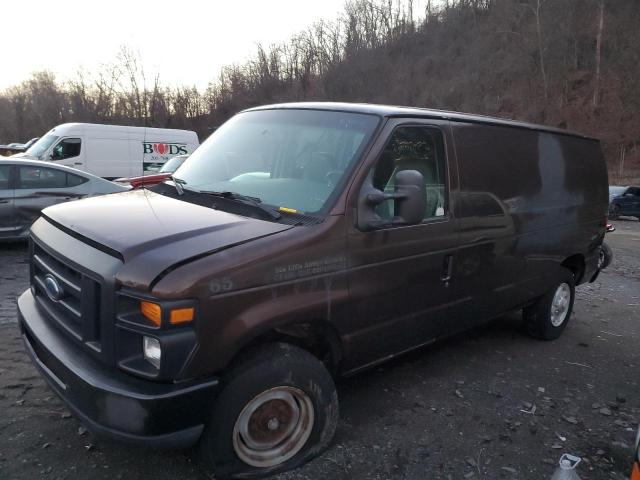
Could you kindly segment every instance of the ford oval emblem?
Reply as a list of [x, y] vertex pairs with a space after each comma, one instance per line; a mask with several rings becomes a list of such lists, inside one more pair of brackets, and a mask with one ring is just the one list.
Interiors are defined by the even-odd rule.
[[65, 294], [64, 290], [56, 278], [52, 274], [47, 274], [44, 278], [44, 283], [45, 289], [47, 294], [51, 300], [56, 302], [64, 298]]

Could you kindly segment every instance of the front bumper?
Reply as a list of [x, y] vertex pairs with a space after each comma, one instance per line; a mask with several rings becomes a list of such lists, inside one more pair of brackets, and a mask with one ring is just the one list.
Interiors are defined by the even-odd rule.
[[55, 392], [59, 395], [73, 413], [93, 432], [99, 436], [121, 442], [132, 443], [154, 448], [181, 448], [190, 446], [197, 442], [203, 430], [205, 421], [211, 409], [212, 401], [219, 388], [219, 381], [215, 378], [204, 381], [175, 384], [162, 384], [132, 377], [114, 367], [108, 368], [81, 351], [61, 334], [47, 319], [39, 309], [32, 293], [29, 289], [18, 300], [19, 324], [27, 352]]

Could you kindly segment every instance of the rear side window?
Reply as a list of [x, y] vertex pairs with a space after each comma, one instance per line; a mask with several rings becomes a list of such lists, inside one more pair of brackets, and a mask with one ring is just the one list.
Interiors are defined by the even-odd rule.
[[70, 187], [75, 187], [80, 185], [88, 181], [89, 180], [85, 178], [80, 176], [68, 173], [67, 174], [67, 186]]
[[[395, 178], [398, 172], [405, 170], [416, 170], [422, 174], [425, 182], [425, 190], [426, 208], [425, 219], [446, 215], [446, 171], [443, 136], [440, 130], [434, 127], [408, 126], [396, 128], [376, 165], [373, 174], [373, 181], [374, 187], [387, 193], [393, 193], [395, 189]], [[393, 200], [387, 200], [376, 207], [376, 213], [383, 218], [390, 219], [394, 217], [394, 205]]]
[[65, 138], [58, 143], [53, 149], [52, 156], [53, 160], [58, 160], [75, 157], [79, 155], [81, 150], [81, 138]]
[[66, 172], [54, 169], [30, 166], [19, 166], [18, 184], [17, 189], [38, 189], [65, 188], [67, 185], [67, 174]]
[[0, 168], [0, 189], [8, 189], [9, 187], [9, 180], [10, 166], [8, 165], [1, 165]]

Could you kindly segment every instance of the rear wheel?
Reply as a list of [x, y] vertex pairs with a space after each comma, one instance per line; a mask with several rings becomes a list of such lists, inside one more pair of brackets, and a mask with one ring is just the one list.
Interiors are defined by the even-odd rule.
[[334, 434], [338, 417], [338, 400], [333, 380], [323, 364], [311, 354], [297, 347], [281, 343], [259, 346], [238, 362], [225, 377], [225, 387], [216, 401], [211, 419], [204, 433], [200, 446], [200, 455], [217, 478], [263, 477], [294, 468], [311, 459], [327, 447]]
[[566, 327], [570, 317], [573, 307], [575, 295], [575, 281], [573, 273], [565, 268], [561, 268], [558, 278], [549, 291], [532, 305], [523, 310], [525, 325], [528, 333], [534, 337], [546, 340], [550, 340], [558, 338]]

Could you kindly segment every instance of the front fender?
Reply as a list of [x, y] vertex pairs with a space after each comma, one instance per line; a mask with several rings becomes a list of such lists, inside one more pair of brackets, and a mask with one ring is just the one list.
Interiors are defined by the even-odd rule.
[[348, 291], [345, 272], [338, 272], [330, 274], [312, 277], [218, 296], [206, 311], [219, 313], [225, 318], [219, 318], [214, 314], [200, 320], [197, 327], [198, 347], [184, 373], [186, 377], [205, 376], [225, 369], [238, 353], [245, 347], [267, 333], [295, 324], [304, 323], [328, 325], [340, 336], [340, 331], [336, 326], [344, 326], [349, 317]]

